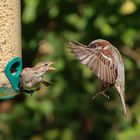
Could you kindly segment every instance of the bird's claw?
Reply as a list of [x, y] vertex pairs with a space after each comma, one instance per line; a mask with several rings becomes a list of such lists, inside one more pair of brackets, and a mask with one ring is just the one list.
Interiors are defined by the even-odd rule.
[[104, 93], [105, 92], [102, 92], [98, 93], [94, 96], [92, 98], [93, 101], [97, 96], [101, 95], [108, 99], [109, 99], [109, 96]]

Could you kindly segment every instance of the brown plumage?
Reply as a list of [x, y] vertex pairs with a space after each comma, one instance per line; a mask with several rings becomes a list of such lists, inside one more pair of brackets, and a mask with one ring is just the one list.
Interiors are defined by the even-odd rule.
[[125, 116], [127, 114], [125, 102], [124, 98], [125, 94], [125, 87], [124, 89], [125, 83], [125, 79], [124, 66], [122, 58], [118, 50], [109, 42], [105, 40], [101, 39], [96, 39], [98, 40], [93, 41], [88, 45], [87, 46], [80, 43], [76, 41], [75, 43], [70, 42], [69, 45], [69, 47], [72, 53], [74, 53], [76, 57], [80, 60], [81, 63], [85, 65], [95, 73], [97, 77], [101, 80], [103, 84], [101, 90], [102, 91], [94, 96], [95, 97], [100, 94], [104, 95], [104, 96], [108, 97], [105, 93], [106, 90], [114, 85], [118, 92], [121, 100], [123, 112]]
[[40, 84], [44, 84], [44, 85], [48, 86], [52, 83], [48, 81], [43, 78], [43, 77], [47, 72], [55, 70], [55, 69], [53, 66], [52, 68], [52, 64], [54, 64], [54, 62], [41, 62], [35, 65], [35, 66], [31, 68], [32, 67], [27, 67], [23, 69], [20, 75], [20, 91], [22, 92], [31, 93], [37, 90], [39, 90], [40, 86]]

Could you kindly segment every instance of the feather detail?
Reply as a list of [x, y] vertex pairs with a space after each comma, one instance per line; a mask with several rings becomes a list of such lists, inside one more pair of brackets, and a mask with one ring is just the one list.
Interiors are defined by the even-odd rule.
[[92, 48], [90, 48], [84, 45], [79, 44], [69, 43], [70, 46], [69, 47], [72, 53], [74, 53], [78, 59], [79, 59], [82, 64], [87, 65], [87, 67], [93, 71], [99, 79], [100, 78], [103, 82], [112, 84], [116, 82], [115, 81], [117, 75], [115, 66], [111, 57], [110, 53], [109, 52], [108, 54], [106, 50], [94, 51], [94, 49]]

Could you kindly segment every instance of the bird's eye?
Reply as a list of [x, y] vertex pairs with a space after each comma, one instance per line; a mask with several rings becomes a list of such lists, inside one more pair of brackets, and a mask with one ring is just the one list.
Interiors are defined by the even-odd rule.
[[92, 49], [93, 48], [96, 48], [98, 46], [95, 44], [91, 44]]

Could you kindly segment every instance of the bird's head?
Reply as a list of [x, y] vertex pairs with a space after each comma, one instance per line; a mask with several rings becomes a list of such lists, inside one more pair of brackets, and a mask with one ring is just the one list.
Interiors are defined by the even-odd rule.
[[96, 50], [108, 50], [110, 47], [111, 45], [112, 47], [111, 43], [105, 40], [101, 39], [98, 39], [93, 41], [87, 46], [90, 48], [92, 48]]
[[45, 72], [54, 71], [57, 69], [52, 66], [55, 62], [41, 62], [37, 64], [34, 68], [39, 71], [41, 72]]

